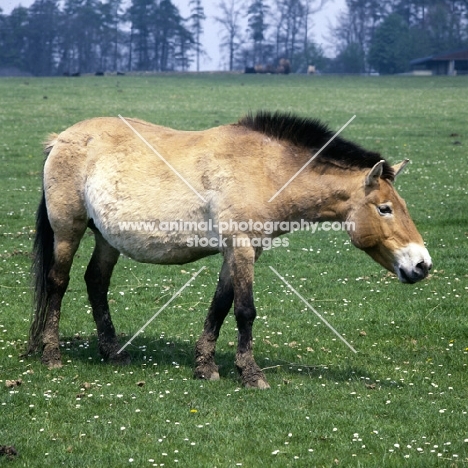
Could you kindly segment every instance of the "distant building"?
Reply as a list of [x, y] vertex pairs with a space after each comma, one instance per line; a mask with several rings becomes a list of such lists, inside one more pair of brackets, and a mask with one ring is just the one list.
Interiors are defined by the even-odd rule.
[[414, 74], [443, 75], [451, 75], [468, 74], [468, 49], [447, 52], [413, 60], [409, 63]]

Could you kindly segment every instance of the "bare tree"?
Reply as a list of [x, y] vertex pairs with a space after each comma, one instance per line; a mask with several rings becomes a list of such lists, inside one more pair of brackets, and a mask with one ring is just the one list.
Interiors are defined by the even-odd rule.
[[386, 9], [387, 5], [383, 2], [376, 0], [347, 0], [347, 12], [340, 15], [338, 21], [338, 25], [334, 30], [334, 35], [338, 43], [338, 47], [342, 49], [351, 44], [358, 44], [362, 51], [367, 52], [368, 44], [376, 27], [388, 13]]
[[300, 30], [302, 28], [304, 19], [304, 10], [301, 0], [276, 0], [277, 19], [276, 30], [276, 48], [278, 57], [281, 55], [291, 61], [297, 45], [297, 41]]
[[309, 40], [310, 30], [313, 25], [311, 18], [314, 14], [318, 13], [330, 0], [303, 0], [304, 6], [304, 50], [306, 50], [309, 44]]
[[228, 49], [229, 59], [229, 70], [232, 71], [234, 67], [235, 54], [240, 45], [241, 35], [241, 20], [243, 15], [242, 13], [245, 8], [242, 3], [235, 0], [222, 0], [218, 5], [220, 15], [215, 17], [216, 21], [221, 24], [224, 33], [221, 47]]
[[292, 64], [296, 55], [300, 54], [307, 57], [310, 46], [310, 40], [311, 20], [312, 16], [322, 9], [328, 0], [275, 0], [275, 35], [276, 53], [277, 57], [283, 56], [289, 60]]

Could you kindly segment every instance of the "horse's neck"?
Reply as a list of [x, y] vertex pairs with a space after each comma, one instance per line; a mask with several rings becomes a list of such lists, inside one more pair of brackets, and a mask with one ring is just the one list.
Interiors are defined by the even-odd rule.
[[305, 219], [311, 221], [343, 221], [347, 219], [349, 213], [355, 202], [356, 194], [359, 190], [360, 182], [360, 178], [358, 174], [340, 175], [319, 174], [311, 171], [308, 176], [308, 188], [304, 191], [303, 187], [295, 190], [291, 193], [290, 206], [294, 206], [293, 214], [293, 218], [298, 219]]

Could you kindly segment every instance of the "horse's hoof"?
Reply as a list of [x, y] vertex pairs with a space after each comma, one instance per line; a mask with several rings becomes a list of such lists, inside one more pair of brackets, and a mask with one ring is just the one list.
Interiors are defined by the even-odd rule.
[[195, 378], [205, 380], [216, 381], [220, 379], [220, 376], [218, 371], [217, 370], [209, 369], [196, 369], [194, 375]]
[[55, 361], [51, 361], [44, 363], [47, 365], [48, 369], [59, 369], [63, 367], [61, 360], [53, 360]]
[[111, 364], [120, 365], [129, 365], [131, 362], [131, 358], [129, 354], [125, 351], [121, 351], [123, 352], [117, 354], [117, 353], [109, 357], [109, 361]]
[[218, 372], [214, 372], [209, 376], [210, 377], [206, 379], [209, 380], [215, 381], [220, 380], [220, 376]]
[[253, 382], [249, 382], [245, 383], [245, 388], [252, 389], [258, 389], [263, 390], [270, 389], [270, 386], [267, 381], [262, 379], [258, 379], [257, 381]]
[[60, 351], [58, 347], [45, 345], [44, 349], [43, 354], [41, 359], [42, 363], [48, 367], [49, 369], [60, 368], [62, 367], [61, 356]]

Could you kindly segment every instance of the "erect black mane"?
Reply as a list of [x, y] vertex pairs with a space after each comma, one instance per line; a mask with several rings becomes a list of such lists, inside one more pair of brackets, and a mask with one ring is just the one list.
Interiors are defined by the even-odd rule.
[[[319, 150], [336, 134], [319, 120], [301, 117], [289, 113], [260, 111], [255, 114], [250, 113], [239, 120], [238, 124], [251, 130], [256, 131], [277, 139], [288, 141], [295, 145], [315, 150]], [[328, 162], [343, 167], [353, 167], [362, 169], [370, 168], [383, 159], [379, 153], [369, 151], [356, 144], [338, 136], [323, 150], [316, 159], [321, 162]], [[382, 178], [394, 180], [394, 172], [391, 166], [385, 161], [383, 168]]]

